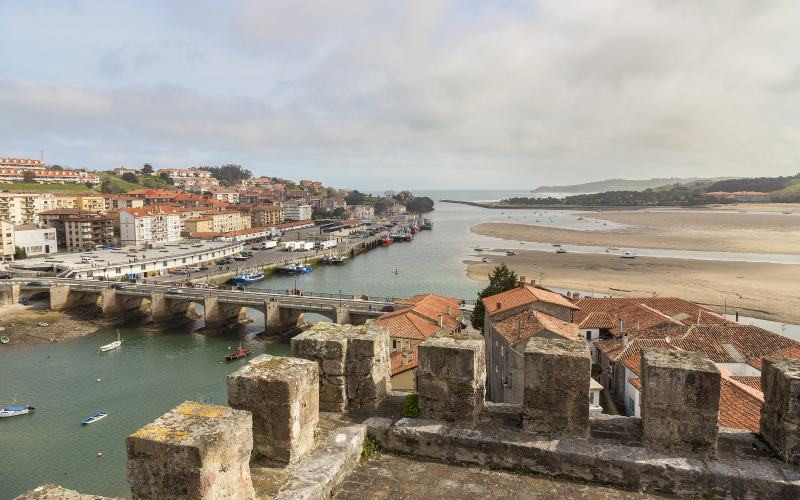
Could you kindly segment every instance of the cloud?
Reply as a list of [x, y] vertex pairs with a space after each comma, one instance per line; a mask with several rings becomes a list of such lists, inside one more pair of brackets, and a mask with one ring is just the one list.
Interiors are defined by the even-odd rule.
[[[22, 155], [45, 148], [52, 161], [108, 168], [107, 161], [183, 165], [239, 161], [258, 173], [295, 177], [321, 177], [326, 183], [367, 187], [514, 187], [623, 176], [784, 174], [796, 171], [800, 137], [798, 89], [800, 33], [794, 28], [800, 6], [791, 1], [627, 2], [620, 1], [487, 3], [455, 1], [384, 3], [355, 0], [336, 2], [223, 2], [122, 5], [115, 10], [87, 9], [79, 2], [38, 10], [38, 4], [0, 8], [0, 65], [8, 69], [0, 80], [0, 134], [6, 154]], [[58, 44], [38, 40], [22, 42], [20, 28], [33, 15]], [[3, 25], [4, 14], [13, 15], [19, 23]]]

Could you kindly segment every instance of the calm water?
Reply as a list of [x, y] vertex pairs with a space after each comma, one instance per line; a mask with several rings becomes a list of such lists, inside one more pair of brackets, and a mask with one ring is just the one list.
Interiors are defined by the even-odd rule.
[[[38, 409], [31, 415], [0, 420], [0, 499], [10, 498], [37, 485], [50, 481], [88, 493], [107, 495], [129, 495], [125, 477], [124, 437], [186, 399], [213, 398], [214, 402], [226, 404], [225, 376], [244, 362], [221, 364], [219, 359], [238, 341], [235, 335], [223, 339], [190, 333], [191, 326], [175, 331], [148, 333], [135, 329], [122, 329], [123, 348], [115, 352], [96, 355], [97, 347], [116, 339], [112, 330], [69, 342], [0, 352], [0, 403], [7, 403], [17, 395], [19, 404], [30, 404]], [[414, 241], [376, 249], [357, 257], [345, 267], [319, 267], [312, 273], [297, 277], [297, 287], [309, 291], [402, 297], [430, 291], [462, 298], [474, 298], [482, 284], [468, 281], [462, 259], [475, 254], [473, 248], [514, 247], [519, 244], [471, 234], [468, 227], [480, 222], [509, 222], [551, 224], [561, 227], [595, 229], [566, 211], [541, 214], [534, 210], [494, 211], [460, 205], [437, 203], [432, 218], [435, 230], [420, 232]], [[526, 193], [487, 191], [419, 193], [435, 199], [489, 200]], [[289, 345], [258, 340], [249, 335], [245, 345], [256, 353], [286, 354]], [[295, 287], [295, 277], [275, 276], [258, 286], [283, 289]], [[108, 411], [110, 416], [90, 426], [80, 426], [80, 419], [98, 410]], [[247, 328], [250, 333], [263, 329], [263, 314], [250, 312], [255, 322]], [[780, 330], [779, 323], [763, 327]], [[320, 318], [308, 315], [312, 321]]]

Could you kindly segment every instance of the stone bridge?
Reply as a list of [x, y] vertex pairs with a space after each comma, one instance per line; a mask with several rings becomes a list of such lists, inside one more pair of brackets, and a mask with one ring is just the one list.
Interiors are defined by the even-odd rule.
[[394, 304], [388, 301], [372, 300], [359, 300], [354, 298], [312, 297], [270, 292], [167, 287], [163, 285], [149, 284], [117, 284], [110, 282], [52, 278], [40, 278], [32, 280], [12, 279], [0, 285], [0, 301], [4, 304], [17, 303], [20, 299], [49, 296], [50, 309], [58, 311], [95, 308], [98, 313], [110, 320], [124, 320], [133, 315], [149, 313], [154, 324], [174, 323], [193, 319], [198, 312], [196, 306], [201, 306], [207, 332], [212, 333], [230, 328], [246, 317], [245, 309], [253, 309], [264, 314], [265, 330], [270, 333], [279, 333], [302, 323], [304, 313], [314, 313], [322, 315], [338, 324], [363, 324], [368, 319], [380, 316], [384, 308]]

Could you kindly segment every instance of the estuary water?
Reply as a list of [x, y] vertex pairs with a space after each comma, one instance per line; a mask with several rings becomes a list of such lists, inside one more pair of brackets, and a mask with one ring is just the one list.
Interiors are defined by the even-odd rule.
[[[97, 355], [97, 347], [117, 339], [114, 328], [74, 341], [9, 350], [0, 347], [0, 404], [8, 404], [16, 397], [18, 404], [30, 404], [37, 408], [32, 415], [0, 419], [0, 498], [10, 498], [47, 481], [83, 492], [112, 496], [130, 496], [126, 481], [124, 440], [129, 434], [185, 400], [204, 400], [226, 405], [225, 376], [246, 362], [242, 360], [227, 364], [221, 361], [229, 348], [238, 344], [238, 336], [208, 337], [191, 332], [203, 322], [156, 334], [133, 327], [120, 328], [124, 346], [116, 351]], [[480, 222], [536, 223], [536, 210], [499, 211], [454, 204], [438, 203], [440, 199], [491, 200], [527, 194], [523, 191], [434, 191], [415, 194], [429, 196], [436, 202], [436, 210], [428, 216], [434, 221], [433, 231], [420, 231], [413, 242], [399, 243], [360, 255], [344, 266], [317, 267], [312, 273], [297, 277], [296, 287], [307, 291], [397, 297], [433, 292], [472, 300], [483, 284], [467, 280], [463, 260], [475, 253], [473, 248], [516, 248], [519, 244], [472, 234], [468, 228]], [[249, 334], [243, 344], [256, 354], [287, 354], [288, 344], [262, 341]], [[587, 226], [568, 212], [553, 212], [539, 222], [564, 227]], [[295, 288], [295, 278], [277, 275], [256, 286], [280, 289]], [[108, 417], [88, 426], [80, 426], [80, 419], [99, 410], [110, 412]], [[263, 314], [251, 312], [254, 323], [247, 328], [252, 333], [263, 329]], [[780, 324], [764, 325], [768, 329], [783, 328]]]

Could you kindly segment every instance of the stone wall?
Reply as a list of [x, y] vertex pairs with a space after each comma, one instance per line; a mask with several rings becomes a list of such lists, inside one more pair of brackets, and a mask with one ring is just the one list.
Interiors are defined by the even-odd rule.
[[720, 373], [715, 364], [702, 353], [686, 351], [655, 349], [644, 349], [641, 354], [641, 373], [642, 377], [641, 414], [643, 429], [643, 441], [645, 446], [656, 449], [680, 449], [692, 451], [713, 453], [717, 446], [720, 387]]
[[228, 402], [231, 407], [252, 412], [253, 420], [253, 446], [255, 451], [273, 460], [288, 463], [294, 462], [303, 457], [313, 448], [315, 431], [319, 420], [319, 369], [316, 363], [302, 359], [272, 356], [264, 354], [249, 361], [246, 365], [227, 377]]
[[318, 323], [310, 329], [291, 339], [292, 355], [317, 362], [320, 368], [319, 409], [325, 411], [343, 412], [351, 408], [360, 409], [376, 409], [381, 400], [390, 392], [389, 343], [388, 330], [371, 324], [364, 326], [340, 325], [329, 323]]
[[763, 362], [761, 378], [761, 382], [764, 395], [764, 404], [761, 411], [761, 418], [760, 427], [762, 436], [782, 460], [800, 466], [800, 360], [766, 358]]
[[486, 371], [485, 350], [484, 341], [478, 338], [442, 336], [429, 338], [418, 345], [418, 365], [416, 379], [421, 415], [427, 418], [439, 418], [448, 420], [475, 419], [484, 408]]
[[170, 498], [175, 499], [251, 499], [255, 497], [250, 474], [249, 465], [253, 442], [251, 413], [222, 406], [204, 404], [187, 401], [131, 434], [126, 441], [128, 461], [128, 479], [134, 499]]
[[549, 434], [563, 434], [581, 437], [587, 437], [589, 429], [589, 391], [591, 364], [591, 357], [586, 343], [559, 339], [550, 339], [533, 337], [529, 340], [525, 350], [525, 367], [523, 407], [523, 429], [530, 432]]

